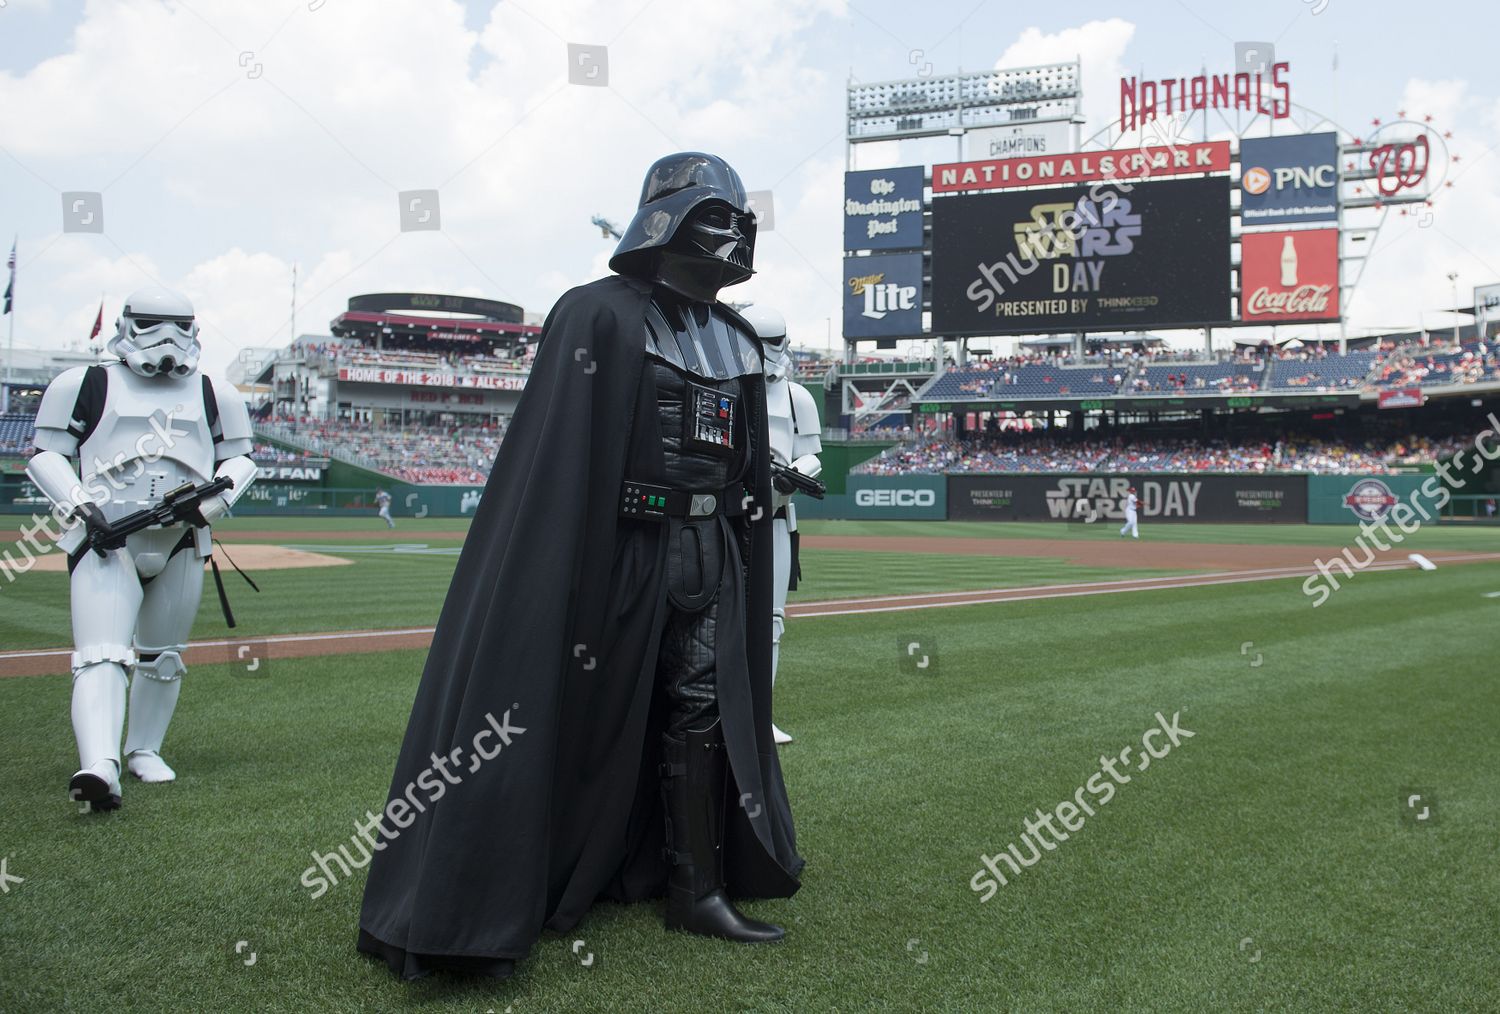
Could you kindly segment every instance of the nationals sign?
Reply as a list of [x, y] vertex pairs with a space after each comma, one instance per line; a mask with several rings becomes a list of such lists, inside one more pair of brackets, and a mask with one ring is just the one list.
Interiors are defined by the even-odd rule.
[[1269, 323], [1320, 321], [1337, 321], [1340, 317], [1339, 292], [1339, 242], [1337, 229], [1245, 233], [1241, 237], [1241, 321]]
[[1119, 150], [941, 164], [933, 167], [932, 189], [935, 194], [987, 190], [999, 190], [1042, 185], [1062, 185], [1104, 180], [1134, 181], [1192, 174], [1227, 172], [1230, 166], [1230, 150], [1228, 141], [1186, 142], [1176, 145]]

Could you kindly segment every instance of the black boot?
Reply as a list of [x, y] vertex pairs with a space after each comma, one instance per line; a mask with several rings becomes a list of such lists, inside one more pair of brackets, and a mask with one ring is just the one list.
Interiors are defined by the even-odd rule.
[[728, 767], [720, 723], [716, 720], [710, 729], [686, 733], [685, 741], [663, 736], [662, 786], [667, 818], [667, 854], [672, 866], [669, 878], [665, 923], [667, 928], [748, 943], [780, 941], [785, 933], [780, 927], [744, 917], [734, 906], [724, 891], [723, 845]]

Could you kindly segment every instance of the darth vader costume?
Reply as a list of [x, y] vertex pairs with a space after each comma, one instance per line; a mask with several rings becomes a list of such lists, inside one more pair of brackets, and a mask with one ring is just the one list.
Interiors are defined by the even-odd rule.
[[[531, 377], [499, 453], [458, 563], [415, 700], [365, 887], [358, 946], [409, 979], [442, 968], [507, 976], [544, 929], [568, 931], [600, 896], [632, 902], [666, 894], [666, 927], [747, 942], [779, 940], [781, 929], [741, 916], [728, 897], [787, 897], [797, 891], [802, 864], [771, 730], [772, 493], [761, 350], [750, 327], [716, 296], [752, 273], [755, 225], [739, 175], [717, 156], [684, 152], [658, 160], [647, 175], [638, 211], [609, 265], [618, 274], [566, 292], [547, 319]], [[502, 732], [503, 748], [461, 759], [488, 729]], [[457, 769], [431, 792], [433, 765], [451, 760]]]

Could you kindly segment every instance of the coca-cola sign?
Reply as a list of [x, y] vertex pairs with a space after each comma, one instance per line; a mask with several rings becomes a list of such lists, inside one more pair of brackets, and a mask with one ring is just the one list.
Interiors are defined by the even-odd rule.
[[1336, 321], [1340, 318], [1339, 289], [1338, 231], [1334, 229], [1306, 230], [1244, 233], [1241, 237], [1241, 320], [1269, 323], [1321, 321]]
[[1302, 285], [1293, 290], [1275, 291], [1266, 286], [1259, 287], [1249, 294], [1245, 302], [1247, 316], [1257, 316], [1269, 314], [1284, 316], [1323, 316], [1327, 314], [1334, 285]]

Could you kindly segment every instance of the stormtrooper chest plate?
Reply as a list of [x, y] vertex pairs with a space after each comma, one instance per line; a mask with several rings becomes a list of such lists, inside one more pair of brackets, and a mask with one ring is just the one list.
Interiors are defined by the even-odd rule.
[[775, 460], [783, 464], [789, 464], [794, 458], [795, 428], [790, 387], [784, 375], [776, 380], [768, 379], [766, 387], [767, 415], [770, 449]]
[[187, 482], [200, 483], [212, 477], [215, 463], [214, 442], [204, 400], [201, 376], [196, 373], [186, 378], [144, 378], [126, 369], [110, 369], [104, 407], [94, 429], [78, 448], [79, 473], [86, 485], [106, 491], [105, 515], [113, 519], [159, 502], [162, 495]]

